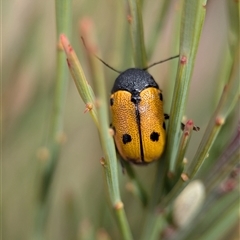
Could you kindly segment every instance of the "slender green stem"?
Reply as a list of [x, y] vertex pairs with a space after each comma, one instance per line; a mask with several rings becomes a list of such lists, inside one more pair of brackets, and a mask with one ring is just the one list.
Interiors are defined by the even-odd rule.
[[162, 213], [159, 214], [155, 213], [155, 221], [152, 223], [156, 226], [155, 227], [152, 232], [150, 232], [148, 236], [144, 239], [149, 240], [153, 240], [158, 239], [158, 240], [160, 239], [159, 234], [159, 233], [163, 231], [167, 225], [166, 216], [167, 218], [166, 214]]
[[[228, 16], [229, 25], [228, 28], [228, 44], [229, 44], [225, 49], [224, 47], [222, 53], [219, 59], [219, 68], [216, 87], [217, 91], [218, 90], [214, 95], [216, 98], [216, 103], [221, 95], [222, 91], [222, 90], [228, 79], [230, 72], [231, 72], [232, 60], [233, 59], [235, 54], [236, 48], [240, 39], [240, 30], [239, 32], [240, 27], [239, 22], [240, 24], [240, 13], [239, 2], [235, 1], [227, 1], [226, 4]], [[224, 59], [224, 61], [221, 60]]]
[[107, 96], [106, 91], [103, 72], [102, 65], [98, 60], [92, 57], [92, 65], [94, 76], [94, 84], [96, 89], [96, 93], [98, 105], [98, 109], [99, 129], [99, 134], [104, 154], [105, 155], [102, 161], [103, 168], [105, 175], [106, 180], [111, 203], [114, 206], [120, 202], [120, 195], [118, 177], [117, 161], [115, 148], [113, 138], [110, 132], [109, 125], [108, 108], [106, 96]]
[[229, 26], [229, 33], [228, 35], [230, 48], [230, 52], [233, 56], [235, 53], [235, 48], [238, 43], [239, 43], [240, 37], [240, 30], [239, 32], [240, 24], [240, 6], [239, 1], [227, 1], [226, 3], [228, 10]]
[[122, 239], [125, 240], [131, 240], [133, 239], [132, 235], [127, 219], [126, 214], [124, 208], [124, 206], [120, 204], [115, 206], [115, 211], [119, 227], [122, 234]]
[[183, 131], [182, 136], [180, 140], [180, 142], [177, 157], [177, 169], [180, 168], [182, 169], [183, 165], [183, 161], [187, 148], [188, 144], [190, 140], [193, 128], [193, 123], [190, 119], [185, 125], [185, 127]]
[[[101, 163], [102, 163], [106, 181], [109, 198], [116, 215], [116, 218], [118, 223], [119, 229], [122, 235], [122, 239], [127, 240], [132, 239], [132, 236], [128, 221], [125, 213], [124, 206], [121, 200], [119, 186], [117, 166], [117, 161], [115, 147], [112, 135], [110, 133], [108, 117], [108, 106], [106, 96], [107, 96], [104, 78], [105, 79], [103, 71], [103, 66], [93, 55], [90, 59], [92, 63], [92, 70], [94, 74], [94, 81], [96, 89], [96, 93], [98, 104], [99, 134], [101, 143], [103, 150], [105, 156]], [[92, 47], [89, 49], [97, 49]]]
[[[63, 116], [64, 109], [65, 105], [65, 97], [67, 89], [67, 82], [69, 73], [66, 65], [65, 54], [59, 46], [57, 52], [57, 73], [56, 80], [55, 99], [53, 109], [54, 107], [53, 113], [52, 128], [51, 135], [55, 141], [58, 134], [62, 132]], [[59, 41], [60, 33], [64, 33], [70, 36], [71, 32], [71, 1], [63, 0], [55, 0], [56, 14], [57, 41]]]
[[208, 125], [203, 138], [193, 160], [187, 168], [185, 173], [191, 178], [194, 176], [201, 166], [206, 158], [219, 132], [227, 117], [239, 99], [239, 55], [238, 53], [240, 48], [238, 46], [234, 62], [228, 84], [225, 87], [218, 105]]
[[99, 126], [98, 122], [95, 103], [95, 97], [93, 91], [91, 87], [88, 83], [86, 79], [85, 75], [78, 59], [73, 49], [65, 35], [61, 34], [61, 42], [64, 48], [67, 58], [68, 66], [73, 79], [74, 79], [77, 89], [82, 99], [86, 105], [86, 107], [85, 111], [89, 111], [97, 127]]
[[148, 203], [148, 199], [147, 194], [141, 183], [136, 175], [134, 170], [130, 163], [126, 162], [125, 164], [124, 162], [124, 167], [126, 167], [126, 170], [131, 182], [131, 190], [134, 194], [135, 195], [140, 199], [144, 207], [146, 207]]
[[156, 47], [157, 42], [164, 26], [166, 17], [172, 1], [166, 0], [163, 1], [159, 2], [160, 7], [159, 12], [157, 16], [157, 19], [153, 27], [151, 27], [152, 31], [151, 30], [147, 51], [149, 59], [152, 57], [154, 50]]
[[133, 55], [134, 59], [135, 67], [139, 68], [143, 68], [147, 67], [147, 60], [145, 47], [144, 42], [144, 34], [142, 18], [142, 14], [141, 1], [139, 0], [129, 0], [130, 12], [129, 20], [130, 26], [132, 43], [133, 51]]
[[180, 141], [177, 155], [176, 166], [176, 174], [171, 178], [169, 178], [169, 184], [171, 181], [171, 186], [173, 186], [180, 177], [186, 165], [186, 159], [184, 162], [185, 155], [189, 142], [191, 138], [193, 127], [194, 127], [193, 122], [192, 120], [188, 120], [186, 124], [185, 125]]
[[[53, 105], [52, 120], [50, 127], [50, 138], [48, 142], [48, 151], [49, 158], [45, 165], [43, 166], [40, 187], [40, 197], [39, 205], [37, 211], [36, 230], [35, 237], [38, 239], [44, 239], [44, 231], [46, 220], [48, 216], [49, 210], [49, 191], [58, 160], [59, 153], [61, 148], [61, 144], [63, 139], [63, 119], [64, 115], [65, 99], [67, 88], [68, 74], [68, 70], [66, 65], [64, 53], [59, 46], [57, 53], [57, 62], [56, 73], [57, 71], [56, 79], [54, 99]], [[57, 38], [59, 41], [59, 36], [62, 31], [70, 36], [71, 30], [71, 1], [63, 0], [55, 0], [56, 12], [56, 20]]]
[[197, 1], [185, 0], [184, 2], [183, 9], [181, 26], [180, 45], [180, 59], [173, 97], [172, 105], [170, 113], [170, 118], [168, 130], [168, 137], [166, 149], [168, 162], [170, 163], [170, 171], [174, 173], [175, 171], [177, 148], [179, 141], [180, 122], [182, 121], [182, 117], [184, 113], [190, 82], [195, 60], [196, 54], [204, 20], [205, 16], [205, 10], [206, 0]]
[[205, 184], [207, 190], [205, 191], [210, 192], [219, 185], [222, 181], [224, 179], [229, 175], [234, 167], [238, 164], [240, 155], [240, 122], [238, 128], [238, 129], [236, 134], [225, 150], [216, 162], [216, 165], [212, 168], [211, 173], [206, 177], [205, 175], [200, 177]]
[[149, 238], [153, 239], [153, 234], [155, 237], [156, 228], [159, 229], [158, 226], [159, 226], [157, 220], [159, 216], [156, 213], [156, 207], [160, 200], [164, 192], [164, 181], [167, 169], [167, 165], [165, 161], [165, 153], [161, 158], [158, 163], [155, 179], [153, 189], [151, 196], [150, 201], [148, 208], [148, 213], [146, 219], [145, 224], [141, 238], [143, 240], [148, 240]]
[[88, 51], [89, 64], [90, 66], [96, 92], [96, 97], [97, 113], [99, 124], [99, 135], [105, 157], [101, 159], [101, 163], [103, 166], [104, 171], [109, 193], [111, 203], [114, 206], [120, 202], [120, 195], [118, 178], [117, 163], [116, 153], [113, 138], [110, 132], [109, 125], [108, 107], [107, 102], [106, 96], [107, 96], [104, 78], [105, 80], [103, 69], [103, 64], [94, 56], [98, 56], [96, 40], [93, 27], [93, 23], [87, 25], [90, 27], [85, 31], [84, 35], [85, 41], [85, 45]]
[[[130, 67], [132, 63], [132, 61], [131, 57], [125, 57], [128, 56], [130, 52], [131, 54], [131, 40], [129, 36], [129, 25], [122, 19], [125, 19], [125, 1], [115, 1], [116, 6], [117, 10], [115, 18], [116, 26], [112, 31], [112, 41], [114, 45], [114, 49], [118, 49], [121, 50], [117, 52], [115, 51], [110, 51], [110, 56], [109, 56], [112, 62], [114, 62], [114, 67], [120, 71], [122, 71], [125, 69]], [[109, 73], [110, 77], [112, 76], [111, 71]]]

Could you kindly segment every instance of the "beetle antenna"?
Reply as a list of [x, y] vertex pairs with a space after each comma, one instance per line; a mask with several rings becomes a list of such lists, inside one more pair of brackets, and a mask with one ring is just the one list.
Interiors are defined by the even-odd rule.
[[94, 56], [95, 57], [100, 61], [106, 66], [112, 70], [118, 73], [120, 73], [122, 72], [115, 69], [108, 64], [95, 54], [87, 48], [87, 46], [83, 37], [81, 36], [82, 41], [84, 46], [88, 52], [92, 53]]
[[122, 72], [115, 69], [101, 59], [101, 58], [94, 54], [94, 56], [106, 66], [112, 70], [118, 73], [120, 73]]
[[177, 58], [181, 55], [175, 55], [177, 56], [173, 56], [164, 60], [162, 60], [158, 62], [156, 62], [152, 64], [147, 67], [142, 69], [142, 70], [146, 70], [156, 65], [170, 60], [176, 58]]

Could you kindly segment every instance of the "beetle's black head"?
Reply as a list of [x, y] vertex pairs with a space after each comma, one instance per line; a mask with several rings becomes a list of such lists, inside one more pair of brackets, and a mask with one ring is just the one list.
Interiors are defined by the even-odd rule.
[[158, 85], [150, 74], [144, 70], [136, 68], [130, 68], [120, 74], [115, 81], [111, 93], [113, 93], [119, 90], [124, 90], [128, 91], [132, 93], [138, 92], [139, 93], [146, 88], [150, 87], [159, 88]]

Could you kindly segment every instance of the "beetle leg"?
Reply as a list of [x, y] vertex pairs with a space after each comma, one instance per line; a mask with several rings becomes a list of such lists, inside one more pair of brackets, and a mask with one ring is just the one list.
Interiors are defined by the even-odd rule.
[[[168, 120], [170, 118], [169, 114], [166, 114], [165, 112], [164, 116], [165, 120]], [[193, 128], [194, 131], [199, 131], [200, 129], [198, 126], [194, 125]], [[181, 130], [184, 130], [185, 126], [185, 124], [181, 122]]]
[[[199, 131], [200, 129], [201, 128], [195, 125], [193, 125], [193, 130], [195, 131]], [[185, 124], [181, 122], [181, 129], [184, 130], [185, 126]]]
[[164, 117], [166, 121], [167, 120], [170, 118], [169, 114], [164, 113]]

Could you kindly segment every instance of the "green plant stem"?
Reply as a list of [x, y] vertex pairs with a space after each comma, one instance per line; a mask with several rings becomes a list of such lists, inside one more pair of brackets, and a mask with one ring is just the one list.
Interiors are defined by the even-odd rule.
[[123, 206], [119, 208], [118, 209], [115, 205], [115, 213], [117, 218], [118, 226], [120, 227], [120, 231], [122, 234], [122, 239], [125, 240], [131, 240], [133, 239], [132, 235], [127, 219], [125, 211]]
[[[235, 54], [236, 46], [237, 46], [240, 39], [240, 30], [239, 32], [240, 26], [239, 24], [240, 20], [240, 13], [239, 2], [235, 1], [228, 1], [226, 2], [228, 17], [229, 22], [228, 33], [228, 45], [227, 47], [222, 50], [224, 50], [219, 58], [219, 66], [218, 78], [217, 76], [218, 81], [216, 85], [217, 90], [218, 90], [216, 94], [214, 94], [216, 98], [216, 103], [220, 96], [221, 96], [222, 90], [226, 83], [228, 79], [228, 77], [231, 71], [232, 61], [231, 59], [233, 59]], [[226, 61], [222, 61], [223, 58]]]
[[99, 104], [98, 110], [99, 128], [99, 133], [100, 139], [104, 154], [104, 159], [102, 159], [102, 163], [108, 192], [111, 204], [115, 212], [116, 217], [118, 224], [119, 229], [122, 235], [122, 239], [127, 240], [132, 239], [132, 235], [126, 216], [123, 203], [122, 202], [120, 196], [118, 177], [117, 161], [115, 147], [112, 135], [110, 135], [109, 126], [108, 108], [106, 96], [107, 96], [105, 84], [104, 79], [103, 66], [93, 55], [90, 59], [92, 62], [92, 70], [94, 74], [94, 84], [95, 82], [97, 100]]
[[192, 178], [200, 168], [207, 156], [219, 132], [227, 117], [236, 104], [239, 99], [239, 49], [240, 49], [238, 45], [234, 61], [232, 68], [231, 74], [229, 78], [229, 81], [225, 87], [224, 86], [223, 92], [218, 105], [208, 125], [203, 138], [197, 151], [192, 162], [187, 167], [186, 171], [186, 175], [190, 178]]
[[166, 149], [167, 155], [167, 161], [170, 165], [170, 171], [174, 173], [175, 171], [177, 147], [179, 142], [179, 137], [180, 125], [185, 108], [190, 82], [195, 60], [197, 50], [199, 42], [203, 24], [205, 16], [205, 10], [206, 0], [197, 1], [185, 0], [183, 5], [183, 9], [181, 25], [180, 44], [180, 61], [178, 69], [177, 77], [174, 90], [172, 105], [170, 113], [170, 117], [168, 131], [168, 136]]
[[151, 28], [152, 30], [150, 34], [150, 38], [148, 44], [147, 51], [149, 59], [152, 57], [154, 50], [156, 47], [156, 45], [163, 28], [167, 14], [171, 4], [171, 1], [167, 0], [165, 0], [161, 2], [161, 4], [159, 12], [157, 16], [157, 20], [155, 21], [155, 25], [152, 27]]
[[[185, 127], [182, 133], [182, 135], [180, 141], [177, 155], [176, 166], [176, 173], [173, 178], [171, 182], [172, 182], [172, 186], [180, 176], [183, 171], [186, 164], [185, 162], [184, 164], [184, 159], [185, 155], [189, 142], [191, 138], [193, 127], [193, 121], [189, 120], [185, 125]], [[169, 180], [170, 182], [170, 179]]]
[[[141, 200], [143, 207], [146, 207], [148, 203], [148, 199], [147, 194], [138, 178], [137, 177], [133, 168], [131, 164], [127, 162], [125, 164], [124, 162], [124, 167], [126, 167], [126, 169], [128, 176], [130, 179], [132, 187], [133, 188], [132, 191], [134, 194], [135, 195]], [[125, 160], [120, 160], [123, 161]]]
[[88, 83], [80, 63], [75, 53], [66, 36], [62, 34], [61, 37], [61, 42], [64, 48], [67, 57], [67, 61], [69, 69], [76, 86], [79, 93], [82, 99], [86, 105], [86, 107], [85, 111], [89, 111], [97, 127], [99, 128], [99, 124], [98, 122], [96, 109], [95, 102], [95, 97], [93, 91], [91, 87]]
[[[39, 205], [37, 209], [37, 213], [35, 239], [43, 239], [46, 220], [48, 216], [49, 210], [49, 191], [54, 173], [55, 171], [61, 147], [61, 139], [63, 132], [63, 121], [64, 113], [65, 99], [67, 88], [68, 74], [68, 70], [65, 61], [65, 56], [63, 51], [58, 47], [57, 56], [57, 61], [56, 72], [57, 72], [54, 98], [53, 107], [52, 119], [50, 127], [50, 138], [48, 144], [49, 158], [45, 164], [42, 167], [40, 186]], [[70, 36], [71, 28], [71, 1], [63, 0], [55, 0], [56, 12], [56, 18], [57, 40], [59, 40], [59, 36], [62, 31]]]
[[226, 2], [229, 18], [229, 35], [228, 33], [229, 40], [230, 52], [233, 56], [235, 53], [234, 51], [236, 46], [239, 42], [240, 38], [240, 33], [239, 29], [240, 25], [240, 8], [239, 1], [228, 1]]
[[160, 199], [164, 192], [164, 187], [163, 182], [164, 184], [165, 174], [167, 169], [167, 165], [165, 161], [165, 152], [159, 161], [157, 168], [155, 180], [152, 193], [151, 195], [150, 202], [148, 208], [148, 212], [145, 223], [141, 239], [142, 240], [155, 239], [153, 238], [155, 235], [156, 229], [160, 229], [158, 227], [159, 225], [157, 221], [158, 217], [159, 217], [156, 213], [156, 207]]
[[141, 1], [139, 0], [129, 0], [130, 12], [129, 20], [130, 26], [131, 37], [132, 41], [133, 55], [134, 59], [135, 67], [139, 68], [143, 68], [147, 67], [147, 60], [145, 47], [144, 42], [144, 34], [142, 18], [142, 14]]
[[[121, 50], [117, 52], [115, 51], [110, 51], [110, 58], [116, 68], [121, 71], [130, 67], [132, 63], [132, 61], [131, 57], [126, 57], [132, 49], [130, 36], [129, 35], [129, 25], [122, 19], [125, 19], [125, 2], [123, 1], [116, 1], [116, 9], [118, 9], [116, 13], [115, 20], [115, 25], [118, 26], [113, 29], [113, 37], [112, 41], [114, 44], [114, 49], [118, 49]], [[108, 77], [110, 74], [110, 78], [112, 76], [111, 71], [110, 71]], [[119, 10], [120, 8], [121, 10], [120, 12]]]
[[155, 213], [155, 216], [153, 224], [156, 226], [154, 227], [152, 232], [149, 232], [149, 235], [144, 238], [144, 239], [148, 240], [152, 240], [159, 239], [157, 240], [161, 239], [159, 237], [159, 232], [162, 232], [167, 225], [166, 216], [165, 214], [161, 213], [159, 214]]
[[[69, 73], [66, 65], [65, 54], [59, 46], [57, 52], [57, 69], [56, 84], [54, 100], [53, 109], [53, 113], [51, 129], [51, 138], [55, 141], [59, 134], [62, 133], [63, 117], [64, 110], [65, 104], [65, 99], [67, 88], [68, 77]], [[57, 41], [60, 43], [60, 39], [59, 38], [61, 33], [64, 33], [70, 36], [71, 30], [71, 1], [63, 0], [55, 0], [56, 16]]]
[[206, 192], [208, 193], [210, 192], [215, 188], [220, 185], [223, 180], [224, 179], [229, 175], [234, 167], [235, 166], [239, 163], [240, 151], [240, 121], [239, 123], [236, 135], [234, 136], [232, 140], [223, 152], [216, 163], [216, 165], [212, 168], [211, 173], [206, 177], [205, 175], [200, 177], [204, 183], [206, 187]]

